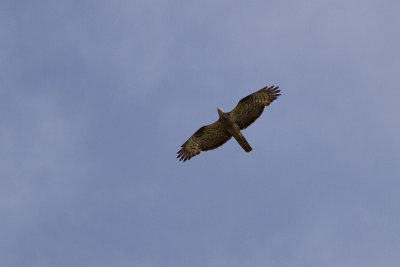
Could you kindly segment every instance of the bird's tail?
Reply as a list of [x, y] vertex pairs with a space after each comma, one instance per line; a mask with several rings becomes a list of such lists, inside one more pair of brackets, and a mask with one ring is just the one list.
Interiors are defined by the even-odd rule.
[[252, 149], [252, 148], [247, 141], [243, 135], [239, 132], [238, 134], [233, 135], [234, 137], [240, 145], [246, 152], [250, 152]]

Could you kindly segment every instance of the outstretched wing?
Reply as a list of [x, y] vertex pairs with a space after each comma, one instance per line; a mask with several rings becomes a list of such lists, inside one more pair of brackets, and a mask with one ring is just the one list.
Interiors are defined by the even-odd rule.
[[202, 127], [195, 133], [181, 146], [182, 148], [177, 152], [179, 160], [183, 160], [184, 161], [188, 160], [194, 156], [198, 155], [201, 151], [205, 151], [214, 149], [222, 145], [228, 141], [232, 137], [225, 129], [219, 121], [215, 122], [215, 123]]
[[256, 119], [260, 117], [265, 107], [275, 100], [280, 94], [279, 86], [276, 87], [272, 86], [270, 87], [265, 87], [256, 92], [249, 95], [240, 100], [236, 107], [231, 111], [231, 115], [238, 126], [242, 129], [246, 128], [253, 123]]

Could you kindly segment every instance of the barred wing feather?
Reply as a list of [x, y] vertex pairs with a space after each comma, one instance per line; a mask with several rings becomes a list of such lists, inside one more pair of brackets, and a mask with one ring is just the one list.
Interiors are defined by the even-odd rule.
[[279, 87], [269, 86], [271, 87], [265, 87], [256, 92], [249, 95], [240, 100], [236, 107], [231, 111], [231, 115], [238, 126], [242, 129], [246, 128], [253, 123], [256, 119], [260, 117], [266, 106], [267, 106], [280, 96], [279, 91], [280, 93]]
[[185, 161], [190, 159], [194, 156], [198, 155], [201, 151], [205, 151], [214, 149], [222, 145], [228, 141], [232, 137], [218, 120], [215, 123], [202, 127], [197, 131], [181, 146], [182, 148], [177, 152], [179, 160]]

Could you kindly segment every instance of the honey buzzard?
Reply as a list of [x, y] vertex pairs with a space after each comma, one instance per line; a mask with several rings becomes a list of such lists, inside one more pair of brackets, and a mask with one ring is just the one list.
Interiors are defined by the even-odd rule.
[[279, 87], [269, 86], [271, 87], [265, 87], [256, 92], [249, 95], [240, 100], [236, 107], [230, 112], [224, 112], [218, 107], [219, 120], [207, 126], [202, 127], [197, 131], [182, 145], [180, 150], [177, 153], [180, 161], [186, 161], [197, 155], [202, 151], [206, 151], [214, 149], [224, 144], [233, 136], [239, 144], [246, 152], [250, 152], [252, 149], [243, 135], [240, 130], [247, 128], [250, 125], [262, 114], [264, 108], [280, 96], [279, 91], [280, 93]]

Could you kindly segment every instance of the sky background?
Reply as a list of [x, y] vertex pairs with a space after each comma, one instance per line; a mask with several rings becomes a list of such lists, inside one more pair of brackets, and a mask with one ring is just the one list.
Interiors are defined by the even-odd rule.
[[[136, 0], [94, 1], [27, 1], [1, 0], [0, 8], [0, 266], [264, 266], [398, 266], [400, 259], [400, 74], [400, 1], [327, 0], [309, 1], [237, 1], [219, 0], [185, 1]], [[246, 154], [233, 139], [217, 150], [202, 153], [184, 164], [175, 158], [180, 147], [198, 128], [217, 120], [217, 106], [228, 112], [243, 97], [267, 85], [280, 85], [282, 94], [244, 134], [254, 151]]]

